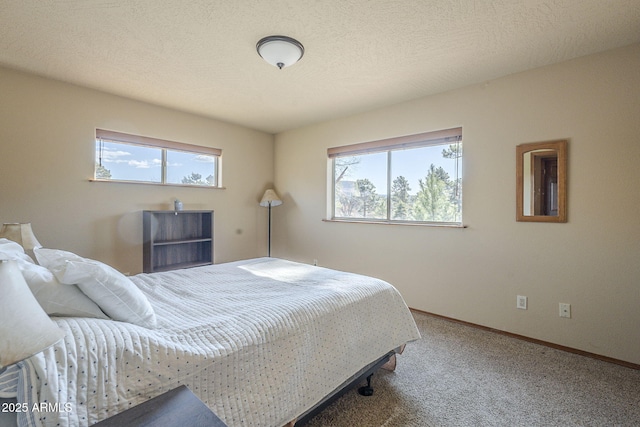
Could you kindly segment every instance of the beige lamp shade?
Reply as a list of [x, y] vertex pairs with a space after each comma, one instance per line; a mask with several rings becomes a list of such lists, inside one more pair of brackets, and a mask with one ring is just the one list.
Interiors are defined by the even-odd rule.
[[47, 348], [63, 338], [64, 332], [49, 317], [37, 302], [15, 262], [8, 260], [0, 260], [0, 372], [8, 365], [16, 363], [37, 353]]
[[260, 206], [266, 207], [271, 206], [273, 207], [281, 205], [283, 203], [282, 201], [277, 194], [274, 189], [268, 189], [264, 194], [260, 202]]
[[0, 230], [0, 238], [5, 238], [16, 242], [22, 246], [25, 250], [29, 251], [43, 246], [38, 241], [34, 234], [30, 223], [5, 223]]

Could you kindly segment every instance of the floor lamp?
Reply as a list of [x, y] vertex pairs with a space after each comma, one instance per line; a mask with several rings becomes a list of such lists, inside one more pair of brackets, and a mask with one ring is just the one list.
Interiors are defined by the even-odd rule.
[[271, 234], [271, 207], [279, 206], [283, 203], [277, 194], [274, 189], [268, 189], [264, 194], [260, 202], [260, 206], [264, 207], [268, 207], [269, 212], [268, 223], [268, 255], [270, 258]]

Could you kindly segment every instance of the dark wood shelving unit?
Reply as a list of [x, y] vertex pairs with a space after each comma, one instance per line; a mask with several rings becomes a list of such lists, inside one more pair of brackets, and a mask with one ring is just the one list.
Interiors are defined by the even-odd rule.
[[129, 426], [148, 427], [152, 426], [175, 427], [194, 427], [198, 426], [215, 427], [228, 427], [223, 421], [184, 385], [182, 385], [143, 403], [128, 409], [114, 416], [104, 420], [94, 425], [96, 427], [112, 427]]
[[143, 211], [143, 272], [148, 273], [213, 264], [213, 211], [191, 210], [187, 211]]

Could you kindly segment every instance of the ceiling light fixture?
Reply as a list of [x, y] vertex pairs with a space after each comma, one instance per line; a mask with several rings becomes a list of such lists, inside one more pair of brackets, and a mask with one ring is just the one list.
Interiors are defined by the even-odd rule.
[[258, 41], [256, 48], [259, 55], [267, 62], [272, 65], [276, 66], [280, 69], [294, 64], [301, 59], [304, 53], [304, 46], [296, 40], [286, 36], [275, 35], [265, 37]]

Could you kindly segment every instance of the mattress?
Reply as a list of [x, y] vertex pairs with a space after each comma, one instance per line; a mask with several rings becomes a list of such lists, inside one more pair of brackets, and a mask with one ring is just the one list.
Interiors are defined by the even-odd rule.
[[155, 311], [158, 322], [157, 328], [151, 329], [112, 320], [81, 318], [53, 318], [67, 334], [61, 342], [19, 364], [18, 403], [43, 409], [17, 413], [20, 426], [87, 426], [121, 412], [180, 385], [186, 385], [229, 426], [283, 426], [309, 409], [361, 368], [386, 353], [420, 336], [410, 312], [398, 291], [388, 283], [374, 278], [272, 258], [258, 259], [167, 272], [137, 275], [131, 279], [146, 295]]

